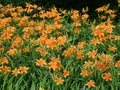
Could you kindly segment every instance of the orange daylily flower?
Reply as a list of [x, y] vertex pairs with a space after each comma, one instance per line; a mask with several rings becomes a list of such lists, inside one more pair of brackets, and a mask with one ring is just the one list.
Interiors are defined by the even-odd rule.
[[109, 7], [109, 3], [108, 5], [100, 7], [96, 9], [97, 12], [101, 12], [106, 11]]
[[95, 87], [95, 82], [93, 80], [89, 80], [91, 81], [88, 81], [85, 85], [89, 87], [90, 88], [91, 87]]
[[110, 14], [114, 13], [114, 11], [110, 9], [109, 10], [108, 9], [106, 13]]
[[98, 37], [99, 38], [103, 37], [104, 35], [103, 31], [98, 29], [93, 30], [93, 34], [92, 32], [93, 35]]
[[19, 47], [23, 44], [22, 40], [20, 36], [16, 36], [15, 35], [14, 40], [12, 43], [11, 48]]
[[[46, 34], [42, 34], [37, 40], [39, 43], [46, 44], [48, 39], [48, 35]], [[49, 45], [49, 42], [48, 43]]]
[[13, 48], [11, 49], [7, 52], [9, 56], [10, 55], [14, 55], [17, 51], [17, 49]]
[[114, 52], [118, 49], [116, 47], [112, 46], [108, 48], [110, 49], [109, 50]]
[[29, 32], [30, 28], [31, 27], [27, 27], [23, 28], [23, 30], [24, 34], [25, 32]]
[[5, 73], [5, 74], [9, 72], [10, 72], [10, 67], [6, 66], [3, 66], [2, 69], [3, 73]]
[[116, 40], [120, 40], [120, 36], [116, 35], [115, 35], [112, 37]]
[[36, 51], [41, 53], [43, 49], [39, 47], [38, 48], [37, 46]]
[[56, 38], [52, 37], [49, 39], [47, 39], [45, 44], [47, 45], [47, 49], [48, 48], [54, 49], [55, 48], [57, 43]]
[[19, 68], [21, 75], [23, 73], [27, 73], [29, 68], [25, 66], [20, 66]]
[[109, 72], [107, 73], [102, 74], [102, 78], [106, 81], [112, 81], [111, 74]]
[[8, 64], [9, 63], [6, 57], [2, 58], [0, 60], [1, 65], [2, 64]]
[[3, 39], [3, 40], [10, 39], [11, 39], [12, 34], [8, 33], [9, 32], [5, 32], [1, 35]]
[[87, 70], [83, 70], [80, 74], [81, 75], [84, 77], [88, 76], [92, 73]]
[[115, 63], [115, 67], [120, 67], [120, 60], [119, 60]]
[[74, 51], [76, 48], [77, 47], [72, 45], [67, 49], [69, 50], [65, 50], [62, 55], [66, 56], [66, 57], [71, 55]]
[[101, 19], [106, 19], [107, 17], [105, 15], [101, 15]]
[[29, 48], [28, 47], [24, 47], [26, 48], [23, 48], [23, 52], [29, 52]]
[[1, 46], [0, 51], [4, 51], [4, 47], [2, 47]]
[[83, 16], [82, 14], [82, 20], [84, 20], [88, 19], [89, 15], [88, 14], [84, 14]]
[[7, 32], [12, 34], [13, 33], [15, 32], [16, 28], [11, 26], [7, 27], [7, 31], [6, 29]]
[[52, 57], [50, 62], [49, 63], [49, 67], [53, 69], [54, 70], [58, 69], [59, 70], [60, 70], [62, 66], [60, 61], [59, 58]]
[[57, 39], [58, 46], [59, 45], [63, 45], [67, 42], [67, 38], [65, 36], [61, 37], [63, 36], [59, 36]]
[[[58, 64], [54, 62], [50, 62], [49, 65], [49, 67], [53, 69], [54, 70], [56, 70], [57, 69], [57, 65], [55, 64]], [[58, 63], [59, 63], [59, 62], [58, 61]]]
[[63, 74], [65, 78], [69, 76], [69, 71], [68, 70], [64, 70]]
[[100, 7], [95, 10], [98, 12], [103, 12], [105, 8], [104, 6]]
[[[35, 26], [36, 22], [35, 24], [35, 21], [31, 20], [28, 24], [30, 26]], [[32, 30], [32, 27], [29, 29]]]
[[37, 52], [41, 53], [41, 55], [45, 56], [50, 53], [48, 53], [48, 52], [39, 47], [37, 47], [36, 50]]
[[93, 60], [96, 56], [97, 52], [95, 51], [89, 51], [87, 54], [89, 58], [93, 58]]
[[57, 77], [55, 81], [57, 85], [62, 84], [63, 84], [64, 80], [60, 77]]
[[30, 38], [31, 34], [29, 33], [24, 33], [23, 35], [23, 39], [27, 39]]
[[41, 53], [41, 55], [45, 56], [49, 54], [47, 51], [43, 50]]
[[74, 21], [77, 21], [78, 20], [80, 15], [79, 16], [79, 11], [78, 10], [74, 10], [73, 12], [73, 16], [72, 14], [71, 17]]
[[37, 59], [36, 62], [36, 66], [41, 66], [41, 67], [47, 64], [45, 60], [41, 59]]
[[98, 39], [94, 39], [90, 41], [90, 44], [96, 45], [101, 43], [99, 41]]
[[83, 42], [78, 42], [78, 43], [77, 47], [81, 49], [83, 48], [86, 43], [85, 41], [81, 41]]
[[85, 56], [81, 55], [83, 54], [83, 50], [78, 50], [77, 53], [77, 58], [79, 59], [81, 59]]
[[76, 33], [80, 33], [82, 31], [78, 28], [75, 28], [74, 31]]
[[17, 17], [18, 15], [18, 13], [16, 12], [12, 12], [11, 15], [13, 17]]
[[105, 65], [103, 62], [96, 61], [96, 65], [99, 70], [102, 70], [107, 68], [108, 67], [106, 63]]
[[113, 56], [112, 56], [108, 54], [104, 54], [104, 53], [100, 55], [98, 53], [98, 57], [101, 61], [96, 60], [95, 63], [97, 67], [101, 70], [105, 69], [109, 69], [113, 64], [114, 66], [113, 60]]
[[115, 18], [116, 16], [116, 14], [110, 14], [111, 19], [112, 18]]
[[91, 66], [93, 63], [94, 62], [89, 61], [85, 61], [84, 63], [84, 67], [86, 67], [86, 68]]
[[115, 28], [115, 26], [110, 24], [105, 27], [105, 32], [110, 33], [114, 32], [113, 31], [113, 28]]
[[0, 4], [0, 8], [4, 7], [2, 6], [4, 5]]
[[75, 20], [75, 25], [76, 27], [81, 26], [81, 23], [78, 19], [76, 22]]
[[20, 70], [16, 68], [13, 70], [12, 69], [12, 74], [16, 76], [18, 76], [20, 74]]

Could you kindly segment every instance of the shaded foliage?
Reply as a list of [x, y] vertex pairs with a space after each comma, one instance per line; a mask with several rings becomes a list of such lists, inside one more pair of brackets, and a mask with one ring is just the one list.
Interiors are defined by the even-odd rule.
[[[93, 18], [97, 16], [96, 12], [95, 14], [95, 9], [104, 5], [110, 4], [110, 8], [112, 9], [116, 9], [116, 11], [118, 7], [118, 3], [117, 0], [71, 0], [67, 1], [63, 0], [21, 0], [23, 1], [19, 0], [0, 0], [0, 3], [4, 5], [11, 4], [13, 4], [13, 6], [17, 6], [19, 5], [24, 7], [25, 6], [25, 2], [32, 3], [30, 4], [35, 4], [39, 6], [43, 6], [46, 10], [54, 6], [58, 8], [67, 9], [67, 10], [71, 9], [75, 9], [80, 10], [83, 8], [89, 7], [87, 8], [89, 8], [89, 12], [88, 13], [90, 16], [91, 17]], [[117, 18], [118, 20], [118, 17]]]
[[117, 0], [68, 0], [70, 1], [60, 0], [61, 1], [57, 0], [21, 0], [23, 1], [19, 0], [0, 0], [0, 3], [4, 5], [10, 4], [11, 3], [16, 6], [18, 5], [23, 6], [25, 5], [25, 1], [26, 2], [33, 4], [37, 4], [37, 5], [45, 7], [46, 9], [49, 8], [54, 5], [55, 6], [60, 8], [71, 9], [71, 8], [74, 9], [78, 9], [78, 10], [82, 8], [87, 6], [91, 9], [96, 9], [96, 8], [106, 4], [110, 4], [112, 9], [113, 7], [114, 9], [117, 8], [118, 5]]

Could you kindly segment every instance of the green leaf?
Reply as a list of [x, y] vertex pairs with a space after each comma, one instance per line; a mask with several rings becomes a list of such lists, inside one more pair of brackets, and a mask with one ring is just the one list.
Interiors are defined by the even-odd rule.
[[31, 90], [36, 90], [35, 87], [35, 83], [33, 81], [30, 89]]

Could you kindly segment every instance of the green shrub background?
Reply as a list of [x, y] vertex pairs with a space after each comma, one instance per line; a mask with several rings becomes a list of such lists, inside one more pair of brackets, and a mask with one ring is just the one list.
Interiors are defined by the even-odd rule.
[[91, 9], [96, 9], [96, 8], [106, 4], [110, 4], [111, 6], [110, 7], [114, 9], [116, 9], [118, 4], [117, 1], [118, 0], [0, 0], [0, 3], [4, 5], [6, 5], [11, 3], [16, 6], [16, 5], [25, 6], [25, 4], [23, 3], [27, 2], [33, 4], [37, 4], [37, 5], [45, 7], [46, 9], [54, 5], [57, 7], [62, 8], [69, 9], [73, 8], [74, 9], [80, 9], [87, 6]]

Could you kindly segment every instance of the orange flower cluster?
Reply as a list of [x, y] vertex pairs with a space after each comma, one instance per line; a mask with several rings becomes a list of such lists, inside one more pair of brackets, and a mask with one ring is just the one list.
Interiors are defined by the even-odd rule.
[[8, 66], [9, 62], [7, 58], [5, 57], [4, 57], [0, 59], [0, 64], [2, 64], [2, 66], [0, 66], [0, 72], [4, 73], [5, 74], [12, 72], [12, 75], [13, 73], [16, 77], [19, 73], [20, 74], [26, 73], [25, 74], [27, 73], [29, 68], [25, 66], [20, 66], [19, 69], [15, 68], [14, 70], [10, 70], [12, 69]]
[[5, 57], [1, 58], [0, 59], [0, 64], [2, 64], [0, 67], [0, 72], [6, 74], [10, 72], [11, 70], [9, 66], [6, 65], [10, 63], [9, 62], [7, 58]]
[[27, 73], [29, 68], [24, 66], [20, 66], [18, 70], [16, 67], [13, 71], [12, 69], [12, 74], [16, 76], [18, 76], [20, 74]]
[[69, 50], [65, 50], [63, 53], [63, 55], [67, 57], [68, 56], [69, 56], [75, 52], [73, 51], [77, 48], [76, 47], [72, 45], [67, 49]]
[[[62, 11], [58, 11], [55, 7], [47, 11], [44, 10], [39, 6], [26, 3], [25, 9], [20, 6], [14, 7], [11, 5], [4, 6], [0, 5], [0, 62], [0, 74], [3, 73], [5, 74], [10, 73], [15, 76], [21, 75], [23, 74], [27, 74], [29, 69], [32, 72], [37, 71], [38, 69], [43, 68], [46, 70], [47, 74], [51, 76], [57, 85], [64, 84], [66, 79], [72, 75], [84, 78], [83, 83], [87, 88], [94, 88], [98, 85], [95, 80], [98, 74], [103, 81], [112, 81], [114, 75], [111, 74], [111, 69], [119, 70], [120, 64], [120, 60], [117, 61], [119, 53], [118, 46], [115, 42], [119, 42], [120, 36], [114, 34], [115, 26], [111, 23], [115, 16], [115, 12], [108, 7], [110, 6], [104, 6], [96, 9], [97, 12], [104, 13], [99, 17], [101, 21], [100, 23], [96, 23], [96, 19], [94, 22], [89, 22], [89, 15], [86, 13], [87, 9], [82, 11], [82, 13], [76, 10], [67, 11], [67, 10]], [[75, 75], [71, 74], [75, 72]], [[36, 69], [34, 70], [32, 71], [32, 69]], [[33, 12], [36, 11], [37, 13]], [[42, 90], [42, 88], [39, 89]]]
[[49, 67], [53, 69], [54, 70], [58, 69], [59, 71], [61, 69], [62, 65], [61, 64], [61, 60], [60, 62], [59, 58], [52, 57], [50, 62], [49, 63]]

